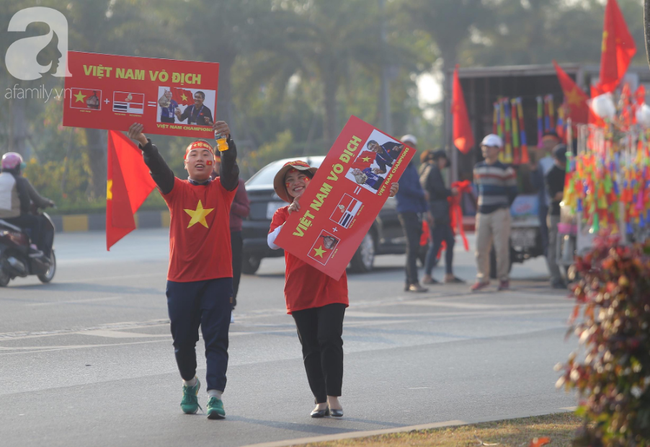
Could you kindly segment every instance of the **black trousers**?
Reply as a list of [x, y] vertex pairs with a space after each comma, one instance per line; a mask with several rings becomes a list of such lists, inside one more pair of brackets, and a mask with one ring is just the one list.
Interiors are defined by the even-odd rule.
[[237, 232], [231, 231], [232, 262], [233, 274], [233, 301], [232, 308], [234, 309], [237, 304], [237, 296], [241, 275], [243, 258], [242, 254], [243, 250], [243, 241], [241, 231]]
[[297, 327], [298, 335], [301, 343], [304, 363], [310, 388], [315, 397], [316, 403], [325, 403], [328, 396], [341, 396], [343, 369], [343, 344], [342, 335], [344, 314], [346, 305], [337, 303], [320, 307], [291, 312]]
[[416, 261], [418, 257], [420, 245], [420, 241], [422, 230], [422, 221], [419, 214], [414, 212], [398, 213], [398, 217], [405, 233], [407, 243], [406, 252], [406, 285], [419, 284], [417, 266]]
[[182, 282], [168, 281], [166, 291], [173, 343], [177, 365], [182, 378], [187, 381], [195, 377], [197, 366], [196, 352], [195, 347], [199, 337], [198, 331], [200, 326], [205, 344], [207, 390], [213, 390], [224, 391], [226, 384], [226, 374], [228, 362], [228, 336], [231, 313], [232, 278], [221, 278], [204, 281]]
[[4, 220], [9, 223], [17, 226], [26, 230], [30, 238], [31, 243], [35, 244], [38, 248], [42, 250], [43, 246], [41, 238], [42, 230], [41, 231], [42, 223], [41, 217], [31, 214], [24, 214], [17, 217], [11, 218], [5, 218]]
[[437, 255], [441, 247], [443, 240], [446, 244], [445, 259], [446, 274], [452, 275], [453, 271], [453, 251], [455, 243], [455, 238], [450, 223], [446, 222], [437, 223], [435, 221], [430, 230], [431, 237], [433, 242], [428, 251], [425, 264], [425, 273], [431, 275]]

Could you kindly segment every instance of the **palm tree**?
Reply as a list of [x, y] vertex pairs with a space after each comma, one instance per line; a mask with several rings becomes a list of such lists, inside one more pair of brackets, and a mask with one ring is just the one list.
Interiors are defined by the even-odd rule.
[[306, 0], [282, 1], [277, 7], [286, 13], [282, 18], [287, 22], [284, 28], [286, 39], [284, 47], [278, 50], [284, 53], [284, 59], [295, 68], [294, 72], [306, 77], [317, 77], [321, 83], [325, 114], [324, 137], [326, 145], [333, 143], [340, 129], [337, 106], [337, 94], [351, 64], [359, 64], [375, 72], [378, 77], [382, 66], [388, 53], [382, 51], [379, 8], [377, 0], [332, 0], [317, 2]]

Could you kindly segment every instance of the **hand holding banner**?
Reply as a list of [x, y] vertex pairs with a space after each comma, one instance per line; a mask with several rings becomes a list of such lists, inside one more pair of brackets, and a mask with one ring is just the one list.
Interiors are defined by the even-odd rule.
[[414, 149], [387, 135], [356, 117], [352, 116], [344, 128], [300, 199], [300, 210], [291, 213], [275, 243], [300, 259], [335, 279], [339, 279], [379, 213], [390, 193], [391, 184], [397, 181], [415, 153]]

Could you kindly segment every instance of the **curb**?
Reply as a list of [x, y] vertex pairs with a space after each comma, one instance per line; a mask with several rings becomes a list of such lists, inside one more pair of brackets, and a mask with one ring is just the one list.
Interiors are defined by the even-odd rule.
[[415, 431], [432, 429], [455, 426], [467, 425], [467, 422], [456, 420], [434, 423], [379, 430], [342, 433], [333, 435], [328, 435], [304, 438], [247, 445], [243, 447], [285, 447], [301, 445], [312, 443], [336, 441], [380, 435]]
[[[93, 214], [56, 215], [50, 216], [55, 227], [56, 233], [70, 232], [104, 231], [106, 228], [106, 213], [95, 213]], [[145, 211], [137, 212], [134, 216], [136, 228], [169, 228], [170, 215], [168, 210], [163, 211]]]

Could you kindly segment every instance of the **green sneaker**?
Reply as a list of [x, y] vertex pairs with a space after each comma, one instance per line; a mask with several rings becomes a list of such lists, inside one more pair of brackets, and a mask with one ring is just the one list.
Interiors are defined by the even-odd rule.
[[183, 397], [180, 405], [184, 413], [189, 414], [195, 414], [200, 407], [197, 396], [200, 388], [200, 383], [197, 378], [197, 382], [195, 386], [191, 386], [183, 385]]
[[211, 397], [207, 405], [207, 415], [208, 419], [224, 419], [226, 415], [225, 412], [222, 400], [215, 397]]

